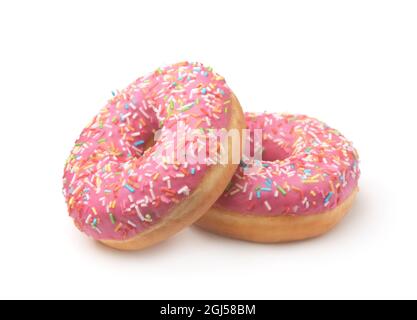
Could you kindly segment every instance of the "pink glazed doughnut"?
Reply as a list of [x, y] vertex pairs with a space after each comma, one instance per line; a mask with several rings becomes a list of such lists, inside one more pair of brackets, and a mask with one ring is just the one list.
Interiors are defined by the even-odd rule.
[[358, 190], [358, 181], [360, 173], [358, 166], [358, 155], [352, 144], [337, 131], [315, 119], [300, 115], [256, 114], [247, 113], [246, 118], [247, 126], [251, 133], [251, 144], [253, 149], [254, 129], [262, 129], [263, 162], [246, 163], [243, 161], [227, 190], [208, 213], [198, 221], [197, 225], [209, 231], [229, 237], [250, 241], [268, 243], [296, 241], [319, 236], [333, 228], [351, 208]]
[[[179, 123], [183, 123], [185, 132], [197, 129], [203, 137], [209, 135], [212, 129], [235, 129], [239, 131], [245, 127], [244, 115], [238, 102], [222, 77], [200, 64], [182, 63], [160, 69], [148, 76], [140, 78], [123, 91], [118, 93], [82, 132], [66, 164], [64, 175], [64, 191], [69, 213], [78, 228], [89, 236], [111, 247], [122, 250], [136, 250], [151, 246], [173, 235], [200, 218], [213, 204], [224, 191], [238, 166], [230, 161], [226, 164], [194, 164], [169, 161], [163, 155], [178, 151], [172, 142]], [[154, 143], [154, 134], [160, 129], [160, 138]], [[184, 147], [188, 148], [191, 142], [186, 141]], [[232, 145], [229, 149], [229, 157], [232, 152]]]

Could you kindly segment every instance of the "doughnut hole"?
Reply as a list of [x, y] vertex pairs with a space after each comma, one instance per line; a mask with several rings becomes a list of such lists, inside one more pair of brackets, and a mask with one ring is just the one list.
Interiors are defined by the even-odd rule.
[[291, 152], [288, 147], [286, 148], [280, 146], [270, 140], [264, 140], [263, 143], [263, 147], [262, 160], [268, 162], [284, 161], [285, 160], [291, 156]]
[[254, 133], [254, 128], [251, 128], [250, 136], [250, 155], [251, 157], [255, 156], [255, 151], [262, 147], [262, 161], [267, 162], [275, 162], [284, 161], [289, 158], [293, 154], [293, 150], [291, 142], [291, 137], [284, 138], [284, 137], [273, 140], [265, 134], [262, 135], [262, 146], [259, 146]]

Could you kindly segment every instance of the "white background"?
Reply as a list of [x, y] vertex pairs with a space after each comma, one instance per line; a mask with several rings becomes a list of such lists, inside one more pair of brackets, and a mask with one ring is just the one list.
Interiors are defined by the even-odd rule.
[[[0, 1], [0, 211], [0, 298], [130, 298], [147, 299], [222, 298], [417, 298], [417, 222], [416, 191], [417, 23], [417, 3], [413, 1], [260, 1], [156, 1], [38, 1]], [[316, 117], [338, 129], [354, 142], [362, 158], [361, 193], [351, 214], [331, 234], [315, 240], [285, 245], [258, 245], [220, 238], [192, 228], [159, 246], [139, 253], [120, 253], [98, 245], [77, 231], [68, 217], [61, 189], [64, 162], [81, 130], [107, 101], [112, 90], [121, 89], [138, 77], [160, 66], [183, 60], [200, 61], [212, 66], [228, 80], [246, 110], [303, 113]]]

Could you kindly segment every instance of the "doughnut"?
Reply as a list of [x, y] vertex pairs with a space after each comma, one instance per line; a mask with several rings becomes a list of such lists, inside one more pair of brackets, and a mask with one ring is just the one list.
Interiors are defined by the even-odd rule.
[[[170, 154], [196, 146], [195, 141], [185, 141], [183, 146], [173, 138], [181, 139], [178, 128], [181, 123], [185, 133], [199, 131], [198, 143], [217, 129], [238, 130], [239, 134], [246, 124], [240, 104], [221, 76], [202, 64], [185, 62], [161, 68], [149, 75], [138, 79], [122, 91], [113, 93], [113, 97], [86, 128], [82, 132], [66, 163], [63, 181], [63, 190], [69, 213], [78, 228], [90, 237], [110, 247], [121, 250], [139, 250], [159, 243], [195, 222], [209, 209], [225, 190], [240, 162], [240, 158], [234, 163], [228, 159], [227, 163], [221, 163], [210, 157], [202, 163], [185, 158], [183, 162], [177, 158], [169, 159]], [[232, 154], [234, 146], [229, 142], [228, 156]], [[222, 146], [216, 144], [217, 151]]]
[[[255, 242], [268, 243], [290, 242], [316, 237], [325, 233], [335, 226], [351, 208], [358, 190], [358, 180], [360, 175], [358, 155], [352, 144], [337, 131], [317, 120], [303, 115], [273, 114], [262, 114], [246, 113], [246, 123], [251, 136], [246, 138], [252, 151], [260, 148], [261, 159], [256, 160], [245, 152], [242, 162], [226, 191], [209, 211], [195, 224], [208, 231], [233, 238]], [[258, 129], [262, 129], [260, 137], [262, 144], [255, 143], [254, 132]]]

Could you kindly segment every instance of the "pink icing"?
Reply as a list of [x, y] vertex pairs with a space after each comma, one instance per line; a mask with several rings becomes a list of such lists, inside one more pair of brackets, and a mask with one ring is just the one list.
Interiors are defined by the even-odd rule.
[[[340, 133], [315, 119], [300, 115], [255, 114], [247, 113], [246, 117], [247, 125], [249, 130], [263, 129], [263, 161], [259, 163], [242, 161], [241, 166], [235, 175], [228, 189], [218, 201], [216, 206], [243, 214], [273, 216], [284, 215], [305, 215], [321, 213], [336, 207], [348, 197], [357, 186], [360, 173], [358, 166], [358, 155], [350, 142], [343, 137]], [[253, 151], [253, 133], [251, 140]]]
[[[168, 141], [179, 120], [185, 122], [185, 130], [199, 129], [204, 133], [211, 129], [227, 128], [230, 118], [228, 111], [231, 105], [231, 92], [223, 78], [201, 64], [181, 63], [160, 69], [148, 76], [140, 78], [123, 91], [115, 94], [113, 98], [83, 131], [67, 162], [64, 175], [64, 191], [70, 215], [79, 229], [95, 239], [112, 240], [121, 240], [131, 238], [167, 217], [172, 209], [198, 187], [209, 165], [169, 164], [162, 158], [156, 159], [152, 156], [159, 152], [169, 150]], [[162, 130], [161, 138], [151, 149], [144, 151], [146, 142], [153, 138], [154, 134], [158, 129]]]

